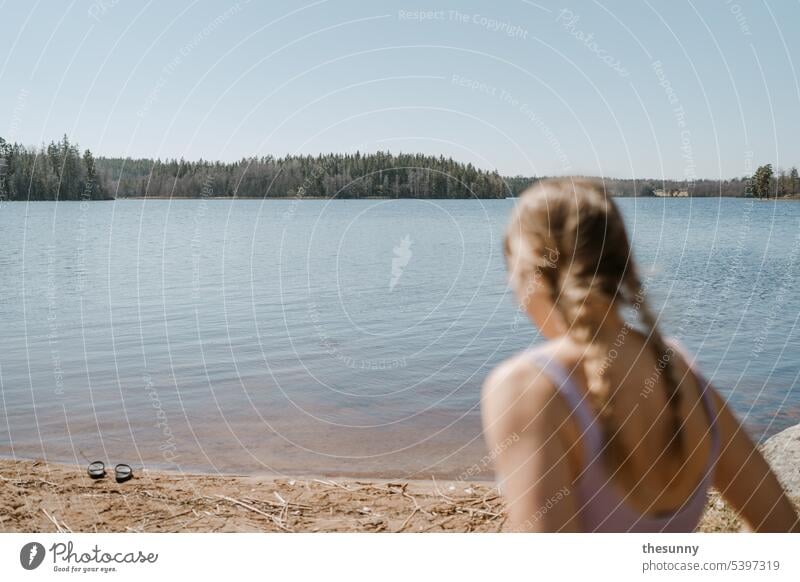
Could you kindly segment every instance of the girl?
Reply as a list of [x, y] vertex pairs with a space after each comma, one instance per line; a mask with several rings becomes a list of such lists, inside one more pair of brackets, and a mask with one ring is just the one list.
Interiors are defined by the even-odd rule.
[[[799, 518], [772, 471], [723, 400], [696, 369], [677, 343], [663, 338], [644, 297], [621, 216], [601, 184], [583, 180], [541, 180], [520, 198], [506, 233], [505, 250], [511, 283], [523, 309], [549, 342], [510, 359], [494, 370], [485, 382], [482, 399], [484, 429], [490, 450], [497, 451], [496, 470], [507, 505], [510, 525], [516, 531], [590, 531], [689, 532], [697, 526], [703, 512], [709, 488], [714, 485], [755, 531], [800, 531]], [[638, 330], [626, 322], [626, 315], [638, 318]]]

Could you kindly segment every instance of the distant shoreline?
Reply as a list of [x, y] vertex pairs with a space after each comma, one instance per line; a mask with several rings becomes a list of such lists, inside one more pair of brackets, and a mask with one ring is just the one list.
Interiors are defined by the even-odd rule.
[[[220, 196], [216, 197], [198, 196], [189, 197], [181, 196], [151, 195], [149, 196], [128, 196], [116, 198], [83, 200], [65, 199], [52, 199], [42, 200], [38, 199], [24, 200], [0, 200], [0, 204], [15, 203], [62, 202], [66, 203], [101, 202], [110, 202], [130, 200], [151, 200], [194, 201], [198, 200], [213, 201], [251, 201], [315, 201], [326, 200], [335, 201], [382, 200], [412, 200], [433, 201], [466, 200], [484, 201], [516, 199], [519, 197], [493, 198], [467, 197], [455, 198], [391, 197], [382, 197], [374, 196], [354, 198], [314, 196], [256, 197], [236, 197]], [[732, 196], [689, 196], [677, 197], [612, 195], [613, 198], [626, 199], [657, 200], [694, 200], [725, 199], [750, 200], [758, 202], [769, 202], [800, 201], [800, 195], [769, 198], [763, 198]]]
[[[286, 193], [288, 197], [335, 199], [341, 195], [349, 199], [503, 199], [517, 196], [539, 181], [560, 177], [550, 176], [501, 175], [497, 169], [482, 168], [441, 155], [382, 151], [309, 155], [253, 156], [230, 162], [202, 160], [97, 157], [88, 149], [83, 152], [65, 134], [61, 140], [36, 148], [7, 142], [0, 136], [0, 164], [4, 169], [0, 181], [0, 200], [102, 200], [126, 198], [161, 198], [147, 194], [169, 192], [174, 198], [272, 198], [269, 193]], [[775, 174], [770, 163], [759, 167], [753, 175], [715, 179], [619, 178], [575, 174], [573, 178], [600, 182], [613, 197], [746, 197], [750, 195], [785, 194], [791, 199], [797, 199], [800, 183], [797, 168]], [[39, 158], [51, 161], [47, 164], [35, 163]]]

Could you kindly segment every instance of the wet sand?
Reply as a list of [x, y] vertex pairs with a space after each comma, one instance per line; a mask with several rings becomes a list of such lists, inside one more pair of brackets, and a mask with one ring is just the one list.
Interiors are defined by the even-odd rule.
[[[292, 479], [267, 477], [189, 474], [149, 471], [138, 471], [133, 480], [118, 485], [113, 478], [113, 469], [105, 479], [91, 480], [83, 467], [33, 461], [0, 460], [0, 531], [9, 532], [491, 532], [502, 531], [506, 521], [502, 500], [490, 483], [471, 483], [460, 481], [408, 481], [313, 478]], [[710, 493], [707, 512], [698, 531], [739, 531], [741, 522], [716, 494]]]

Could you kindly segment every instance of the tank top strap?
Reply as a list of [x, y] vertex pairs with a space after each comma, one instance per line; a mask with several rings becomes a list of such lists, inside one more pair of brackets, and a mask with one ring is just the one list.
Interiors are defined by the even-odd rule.
[[587, 449], [587, 459], [596, 459], [603, 447], [603, 439], [601, 430], [585, 396], [571, 377], [565, 366], [541, 349], [534, 348], [528, 352], [530, 361], [556, 386], [558, 392], [567, 404], [578, 427]]

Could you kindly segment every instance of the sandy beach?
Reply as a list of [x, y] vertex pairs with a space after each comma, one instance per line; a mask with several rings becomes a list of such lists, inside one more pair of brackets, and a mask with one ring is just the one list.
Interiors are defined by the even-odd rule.
[[[84, 467], [32, 461], [1, 460], [0, 468], [0, 530], [10, 532], [495, 532], [504, 530], [505, 518], [502, 500], [490, 483], [471, 483], [452, 481], [403, 481], [308, 478], [299, 479], [241, 476], [201, 475], [138, 471], [133, 480], [117, 485], [112, 476], [93, 481], [86, 475]], [[715, 493], [710, 493], [707, 511], [698, 530], [710, 532], [737, 532], [742, 525], [734, 514]]]

